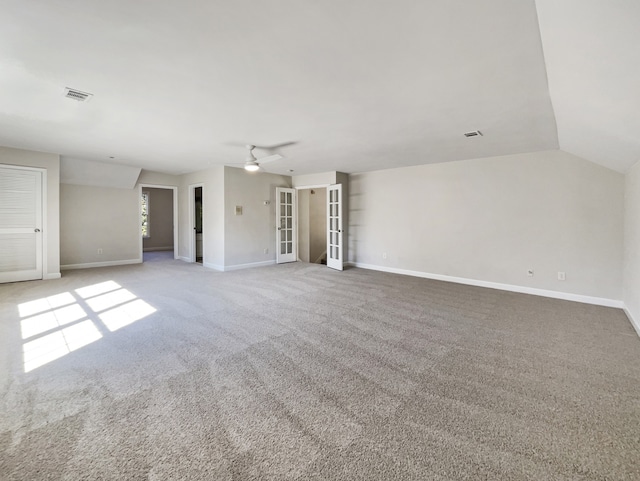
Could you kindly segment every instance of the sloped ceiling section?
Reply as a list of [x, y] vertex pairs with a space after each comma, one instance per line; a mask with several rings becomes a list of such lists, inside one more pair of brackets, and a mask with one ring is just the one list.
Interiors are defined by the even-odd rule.
[[549, 81], [549, 87], [557, 122], [560, 149], [623, 173], [640, 159], [640, 0], [537, 0], [540, 27]]
[[[278, 150], [285, 158], [267, 165], [271, 172], [295, 175], [331, 171], [352, 172], [559, 148], [549, 92], [534, 0], [435, 1], [303, 0], [164, 1], [98, 0], [30, 2], [15, 0], [3, 2], [0, 18], [0, 145], [59, 153], [66, 157], [108, 162], [112, 155], [121, 163], [169, 173], [181, 173], [245, 160], [244, 144], [269, 145], [294, 141], [298, 143]], [[78, 102], [64, 97], [65, 86], [94, 94], [90, 102]], [[485, 136], [466, 139], [463, 132], [479, 129]]]
[[126, 166], [66, 157], [61, 157], [60, 174], [60, 182], [64, 184], [86, 185], [91, 186], [130, 189], [134, 188], [142, 168], [138, 168]]

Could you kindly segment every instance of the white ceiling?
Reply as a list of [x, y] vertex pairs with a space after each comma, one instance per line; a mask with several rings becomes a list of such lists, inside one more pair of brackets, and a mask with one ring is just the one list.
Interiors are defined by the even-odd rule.
[[[118, 163], [176, 174], [245, 160], [244, 142], [265, 145], [294, 141], [298, 143], [278, 150], [286, 158], [267, 165], [269, 171], [296, 175], [333, 170], [351, 172], [559, 148], [558, 135], [550, 96], [534, 0], [437, 1], [417, 0], [255, 0], [127, 1], [0, 0], [0, 145], [59, 153], [66, 157]], [[573, 92], [565, 74], [573, 71], [565, 56], [580, 46], [566, 47], [562, 32], [573, 17], [568, 10], [555, 20], [553, 0], [543, 0], [540, 7], [544, 32], [550, 32], [544, 48], [550, 61], [551, 91], [560, 123], [561, 147], [620, 171], [637, 152], [637, 143], [625, 149], [623, 139], [606, 130], [627, 124], [629, 108], [607, 110], [606, 125], [597, 125], [602, 109], [578, 110], [588, 99], [580, 98], [589, 87]], [[595, 141], [580, 152], [583, 122], [591, 120], [590, 126], [612, 143], [620, 142], [609, 162], [595, 155], [606, 146]], [[63, 97], [66, 86], [95, 94], [89, 103], [80, 103]], [[485, 136], [466, 139], [463, 132], [479, 128]], [[572, 28], [586, 35], [590, 33], [577, 21]], [[588, 78], [588, 55], [579, 66]], [[618, 79], [618, 70], [602, 80]], [[628, 57], [638, 55], [629, 44]]]

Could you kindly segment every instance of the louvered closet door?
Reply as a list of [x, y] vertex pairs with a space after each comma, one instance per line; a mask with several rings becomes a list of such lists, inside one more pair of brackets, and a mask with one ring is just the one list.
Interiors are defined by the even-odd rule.
[[42, 173], [38, 171], [13, 168], [2, 166], [0, 170], [0, 282], [10, 282], [37, 279], [42, 279]]

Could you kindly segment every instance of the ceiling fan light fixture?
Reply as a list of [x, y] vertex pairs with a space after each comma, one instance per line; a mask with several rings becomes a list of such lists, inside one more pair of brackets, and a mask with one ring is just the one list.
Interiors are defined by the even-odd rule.
[[247, 161], [244, 166], [244, 169], [250, 172], [254, 172], [260, 169], [259, 165], [254, 161]]

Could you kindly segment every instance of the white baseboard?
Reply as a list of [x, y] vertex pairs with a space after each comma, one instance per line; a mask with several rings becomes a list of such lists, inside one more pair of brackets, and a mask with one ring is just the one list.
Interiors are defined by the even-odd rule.
[[[273, 265], [277, 262], [274, 260], [267, 261], [263, 261], [259, 262], [226, 266], [205, 262], [203, 262], [203, 267], [221, 272], [225, 272], [238, 270], [264, 266]], [[183, 261], [191, 263], [190, 258], [181, 256], [177, 258]]]
[[173, 251], [175, 247], [171, 246], [165, 246], [163, 247], [151, 247], [143, 248], [143, 252], [166, 251]]
[[61, 278], [61, 273], [46, 273], [44, 274], [43, 275], [43, 280], [50, 280], [57, 279]]
[[62, 265], [60, 266], [61, 270], [67, 270], [82, 269], [100, 267], [118, 266], [121, 265], [137, 264], [142, 262], [142, 259], [138, 258], [139, 259], [129, 259], [123, 260], [109, 261], [86, 263], [76, 264]]
[[203, 262], [203, 267], [211, 269], [218, 271], [223, 271], [225, 270], [224, 266], [218, 265], [211, 263]]
[[186, 262], [191, 263], [191, 261], [189, 257], [183, 256], [178, 256], [177, 259]]
[[462, 284], [527, 294], [597, 305], [609, 307], [624, 308], [624, 301], [582, 295], [515, 285], [505, 284], [450, 276], [396, 268], [367, 264], [356, 262], [349, 262], [345, 264], [366, 269], [367, 269], [431, 279]]
[[636, 331], [638, 335], [639, 337], [640, 335], [640, 319], [636, 319], [631, 313], [627, 306], [625, 305], [623, 309], [629, 320], [632, 325]]
[[272, 265], [276, 264], [276, 261], [272, 259], [272, 260], [258, 262], [243, 264], [229, 265], [231, 266], [224, 266], [222, 270], [227, 271], [232, 271], [250, 268], [257, 267]]

